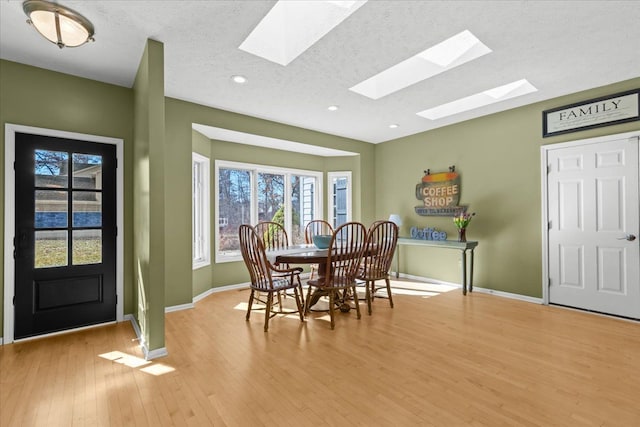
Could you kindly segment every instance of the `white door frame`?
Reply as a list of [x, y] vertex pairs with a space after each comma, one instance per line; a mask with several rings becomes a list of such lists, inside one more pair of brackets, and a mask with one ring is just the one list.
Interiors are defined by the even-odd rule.
[[4, 190], [5, 194], [4, 217], [4, 289], [3, 336], [2, 343], [7, 344], [14, 341], [14, 307], [13, 302], [15, 287], [15, 268], [13, 256], [13, 239], [15, 232], [15, 172], [14, 168], [15, 156], [15, 133], [22, 133], [63, 138], [99, 143], [112, 144], [116, 145], [117, 167], [116, 173], [117, 209], [116, 214], [117, 226], [116, 249], [117, 253], [116, 260], [116, 322], [123, 322], [123, 304], [124, 270], [123, 266], [124, 256], [124, 211], [123, 207], [124, 193], [123, 140], [115, 138], [19, 125], [6, 123], [5, 128], [5, 179]]
[[549, 222], [548, 205], [548, 173], [548, 159], [550, 151], [559, 149], [589, 145], [590, 144], [635, 137], [640, 137], [640, 131], [633, 131], [624, 133], [607, 135], [605, 136], [578, 140], [541, 146], [541, 195], [542, 221], [541, 225], [542, 229], [542, 284], [543, 304], [549, 304], [549, 273], [548, 226]]

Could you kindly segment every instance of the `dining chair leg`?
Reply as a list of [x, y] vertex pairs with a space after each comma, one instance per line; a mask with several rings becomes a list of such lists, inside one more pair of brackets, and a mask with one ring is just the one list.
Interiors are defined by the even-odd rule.
[[329, 292], [329, 305], [330, 321], [332, 331], [335, 327], [334, 314], [334, 308], [335, 292], [337, 291], [332, 290], [330, 291]]
[[304, 308], [305, 317], [310, 311], [310, 305], [312, 289], [312, 286], [309, 286], [308, 289], [307, 296], [304, 302], [305, 310]]
[[301, 281], [299, 275], [297, 278], [298, 282], [298, 286], [300, 293], [300, 297], [303, 303], [303, 308], [304, 306], [304, 301], [305, 301], [304, 297], [304, 293]]
[[367, 304], [368, 312], [369, 315], [373, 314], [372, 313], [372, 304], [373, 295], [371, 291], [370, 281], [365, 282], [365, 296]]
[[254, 292], [255, 292], [252, 288], [251, 291], [248, 303], [248, 307], [246, 315], [246, 320], [249, 321], [251, 312], [252, 306], [254, 299]]
[[356, 308], [357, 315], [357, 319], [359, 319], [361, 318], [361, 314], [360, 310], [359, 301], [356, 290], [355, 285], [353, 288], [354, 301]]
[[385, 278], [387, 290], [388, 296], [388, 298], [390, 303], [390, 307], [392, 308], [394, 307], [392, 295], [391, 290], [390, 282], [389, 278]]
[[268, 331], [269, 323], [271, 312], [273, 300], [273, 292], [269, 292], [267, 298], [267, 304], [265, 310], [265, 318], [264, 331], [266, 332]]
[[304, 315], [303, 311], [304, 303], [302, 300], [301, 290], [300, 293], [299, 293], [297, 288], [294, 288], [294, 293], [297, 306], [299, 315], [301, 322], [304, 322]]

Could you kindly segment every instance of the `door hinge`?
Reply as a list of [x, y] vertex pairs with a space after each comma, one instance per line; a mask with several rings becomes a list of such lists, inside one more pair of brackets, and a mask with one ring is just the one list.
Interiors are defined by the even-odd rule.
[[547, 174], [550, 174], [551, 172], [552, 167], [551, 164], [548, 164], [547, 167]]
[[552, 222], [550, 219], [548, 222], [548, 229], [552, 229]]
[[14, 294], [12, 301], [12, 303], [15, 307], [15, 295]]
[[550, 287], [552, 282], [550, 277], [548, 280], [548, 286]]

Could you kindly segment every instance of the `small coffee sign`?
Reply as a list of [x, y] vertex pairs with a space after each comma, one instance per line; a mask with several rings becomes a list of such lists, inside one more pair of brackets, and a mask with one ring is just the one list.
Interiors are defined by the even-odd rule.
[[425, 216], [452, 216], [466, 210], [466, 206], [459, 206], [460, 192], [460, 175], [455, 170], [455, 166], [451, 166], [448, 172], [432, 173], [427, 169], [421, 180], [416, 186], [415, 194], [417, 199], [422, 201], [422, 205], [415, 207], [415, 212], [420, 215]]
[[565, 133], [622, 123], [631, 121], [640, 120], [640, 89], [634, 90], [594, 99], [550, 110], [543, 111], [543, 137], [547, 137]]

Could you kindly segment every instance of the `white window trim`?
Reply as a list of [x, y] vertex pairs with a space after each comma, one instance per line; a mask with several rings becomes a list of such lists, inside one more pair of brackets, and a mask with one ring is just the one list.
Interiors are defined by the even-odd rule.
[[[318, 217], [323, 216], [323, 172], [279, 167], [221, 160], [216, 160], [214, 165], [215, 171], [215, 207], [214, 211], [215, 219], [215, 224], [218, 224], [219, 218], [218, 200], [219, 200], [219, 168], [247, 170], [251, 172], [251, 207], [250, 218], [252, 224], [257, 224], [258, 220], [258, 195], [256, 173], [263, 173], [282, 174], [287, 176], [294, 175], [298, 175], [315, 177], [317, 186], [315, 196], [316, 209]], [[221, 263], [242, 261], [242, 254], [232, 255], [224, 254], [220, 252], [219, 248], [218, 227], [216, 225], [215, 250], [215, 263]], [[285, 194], [284, 201], [285, 205], [291, 204], [291, 184], [290, 179], [285, 179]], [[285, 227], [288, 234], [291, 234], [292, 225], [290, 215], [285, 215], [286, 222]]]
[[[210, 202], [210, 160], [206, 157], [194, 152], [192, 154], [192, 187], [196, 180], [193, 174], [194, 164], [198, 163], [201, 167], [200, 181], [201, 187], [199, 193], [202, 199], [200, 204], [201, 210], [200, 214], [203, 219], [202, 234], [201, 238], [203, 250], [202, 256], [196, 259], [192, 254], [192, 266], [193, 270], [205, 267], [211, 265], [211, 230], [210, 225], [211, 221]], [[195, 237], [196, 230], [192, 220], [192, 246], [196, 236]], [[193, 197], [195, 197], [196, 189], [192, 188], [192, 209], [196, 209]]]
[[332, 222], [332, 214], [334, 207], [332, 189], [332, 183], [335, 178], [346, 177], [348, 178], [347, 193], [347, 222], [352, 221], [352, 171], [335, 171], [333, 172], [327, 172], [327, 198], [328, 202], [327, 217], [329, 222]]

